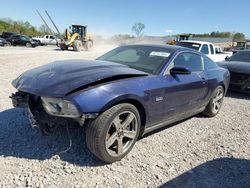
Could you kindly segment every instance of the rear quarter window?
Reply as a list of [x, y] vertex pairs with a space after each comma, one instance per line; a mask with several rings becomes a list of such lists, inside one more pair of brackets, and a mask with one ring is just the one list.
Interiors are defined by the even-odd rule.
[[204, 64], [205, 70], [209, 70], [217, 68], [218, 66], [216, 63], [207, 57], [204, 57]]

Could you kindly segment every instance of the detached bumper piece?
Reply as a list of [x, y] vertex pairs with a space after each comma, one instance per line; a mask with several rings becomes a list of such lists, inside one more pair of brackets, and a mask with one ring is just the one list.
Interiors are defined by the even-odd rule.
[[24, 92], [19, 91], [15, 93], [10, 96], [11, 100], [12, 98], [12, 103], [14, 107], [17, 107], [24, 108], [28, 106], [29, 94]]

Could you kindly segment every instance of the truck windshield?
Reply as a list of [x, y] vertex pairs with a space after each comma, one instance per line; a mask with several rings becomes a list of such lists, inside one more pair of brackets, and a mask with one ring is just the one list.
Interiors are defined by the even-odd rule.
[[176, 45], [189, 48], [194, 49], [198, 51], [201, 45], [201, 44], [189, 42], [177, 42], [177, 44]]

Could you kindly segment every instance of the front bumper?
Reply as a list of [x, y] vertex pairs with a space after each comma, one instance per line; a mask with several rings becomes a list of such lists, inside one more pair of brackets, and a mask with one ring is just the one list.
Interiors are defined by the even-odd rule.
[[230, 90], [242, 92], [246, 93], [250, 93], [250, 74], [246, 74], [242, 73], [231, 72], [231, 78], [229, 88]]
[[44, 134], [44, 132], [48, 132], [48, 128], [50, 128], [60, 126], [68, 126], [69, 124], [73, 124], [77, 123], [81, 126], [82, 126], [87, 123], [89, 119], [97, 118], [98, 114], [97, 113], [81, 114], [81, 116], [77, 118], [71, 118], [54, 116], [48, 113], [47, 113], [42, 104], [40, 96], [33, 95], [25, 92], [19, 91], [9, 96], [11, 97], [13, 106], [16, 107], [25, 108], [27, 116], [29, 120], [30, 124], [33, 128], [39, 128]]

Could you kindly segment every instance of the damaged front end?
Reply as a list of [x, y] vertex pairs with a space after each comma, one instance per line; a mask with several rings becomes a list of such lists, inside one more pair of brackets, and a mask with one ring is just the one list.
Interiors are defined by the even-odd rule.
[[46, 135], [52, 132], [59, 126], [69, 126], [77, 124], [82, 125], [86, 124], [90, 118], [94, 118], [98, 115], [92, 114], [81, 114], [77, 109], [74, 104], [69, 101], [64, 100], [60, 98], [53, 98], [36, 96], [36, 95], [20, 91], [19, 91], [9, 96], [12, 100], [13, 106], [16, 107], [25, 108], [27, 113], [28, 118], [32, 127], [35, 128], [39, 128], [42, 132], [42, 133]]

